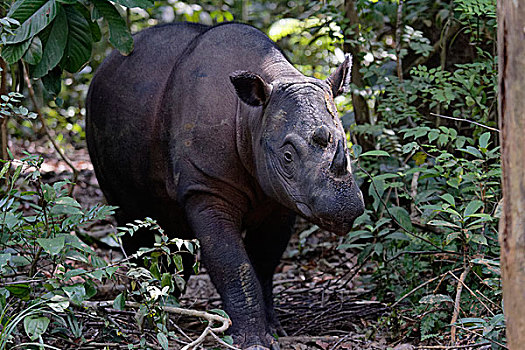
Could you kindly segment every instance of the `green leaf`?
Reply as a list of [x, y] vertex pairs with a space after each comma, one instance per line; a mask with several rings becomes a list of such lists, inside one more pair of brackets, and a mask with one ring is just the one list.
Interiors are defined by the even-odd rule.
[[97, 22], [92, 20], [91, 15], [88, 9], [84, 6], [79, 5], [77, 0], [74, 2], [78, 4], [75, 7], [77, 11], [81, 13], [90, 27], [92, 42], [96, 42], [100, 41], [102, 35], [99, 26]]
[[39, 37], [35, 36], [31, 41], [31, 43], [27, 51], [24, 56], [24, 60], [29, 64], [33, 65], [37, 65], [40, 61], [42, 58], [43, 52], [42, 47], [42, 43]]
[[448, 140], [448, 136], [445, 134], [441, 134], [440, 136], [439, 134], [438, 140], [438, 144], [441, 146], [445, 146], [447, 144]]
[[2, 48], [1, 55], [5, 60], [8, 64], [13, 64], [22, 58], [24, 54], [27, 50], [31, 43], [31, 39], [23, 42], [11, 45], [7, 45]]
[[448, 235], [447, 236], [445, 243], [445, 245], [449, 245], [452, 241], [461, 237], [461, 233], [457, 232], [453, 232]]
[[69, 298], [72, 303], [76, 305], [80, 305], [86, 298], [86, 292], [84, 287], [81, 283], [76, 285], [70, 286], [66, 286], [62, 287], [62, 289], [66, 294]]
[[66, 214], [71, 215], [82, 214], [81, 207], [79, 203], [74, 199], [70, 197], [62, 197], [57, 199], [54, 206], [51, 208], [50, 213], [54, 215], [62, 215]]
[[460, 226], [450, 222], [442, 220], [432, 220], [428, 222], [429, 225], [440, 226], [442, 226], [454, 228], [460, 228]]
[[486, 132], [482, 134], [479, 139], [479, 147], [483, 149], [486, 149], [488, 145], [488, 143], [490, 139], [490, 132]]
[[47, 330], [50, 321], [46, 316], [29, 315], [24, 318], [24, 329], [29, 338], [33, 341], [37, 339]]
[[19, 284], [9, 285], [5, 287], [11, 294], [23, 300], [28, 300], [30, 295], [31, 289], [30, 285], [25, 283], [21, 283]]
[[115, 298], [115, 299], [113, 303], [113, 308], [121, 311], [125, 309], [125, 307], [126, 295], [125, 292], [121, 293]]
[[44, 76], [57, 65], [62, 59], [67, 42], [68, 32], [67, 20], [65, 12], [62, 6], [58, 4], [57, 9], [56, 17], [51, 25], [47, 40], [43, 40], [44, 43], [43, 56], [40, 62], [35, 67], [33, 71], [33, 78], [40, 78]]
[[44, 86], [47, 92], [54, 96], [58, 95], [61, 89], [61, 78], [62, 70], [57, 67], [56, 67], [52, 70], [46, 75], [41, 79]]
[[464, 152], [468, 153], [478, 158], [482, 158], [483, 157], [480, 151], [477, 149], [471, 146], [468, 146], [465, 148], [458, 149]]
[[141, 8], [146, 9], [153, 6], [154, 2], [150, 0], [112, 0], [116, 3], [125, 7], [132, 8], [138, 7]]
[[438, 294], [433, 294], [425, 296], [424, 297], [420, 299], [419, 303], [424, 304], [435, 304], [445, 302], [453, 302], [452, 298], [446, 295]]
[[475, 201], [470, 201], [466, 208], [465, 207], [464, 214], [462, 214], [466, 217], [470, 216], [474, 214], [483, 206], [483, 202], [479, 200], [473, 200]]
[[64, 235], [59, 237], [53, 238], [37, 238], [37, 241], [40, 246], [47, 252], [52, 256], [59, 254], [64, 247], [65, 245], [65, 239]]
[[471, 238], [470, 236], [470, 241], [476, 243], [484, 245], [486, 245], [487, 247], [488, 243], [486, 237], [482, 234], [472, 234]]
[[159, 343], [164, 350], [168, 350], [169, 346], [168, 341], [168, 339], [164, 333], [160, 332], [158, 333], [157, 334], [157, 339]]
[[220, 309], [213, 309], [208, 312], [212, 313], [217, 314], [225, 318], [230, 319], [230, 318], [226, 312], [224, 310]]
[[3, 253], [1, 254], [0, 255], [0, 272], [2, 268], [7, 265], [11, 257], [11, 253]]
[[[81, 275], [86, 273], [86, 270], [81, 268], [77, 269], [75, 269], [67, 271], [64, 275], [63, 281], [68, 281], [70, 278]], [[65, 237], [63, 236], [59, 238], [63, 238], [65, 241]]]
[[73, 6], [64, 6], [67, 17], [68, 31], [67, 45], [66, 45], [60, 65], [62, 68], [69, 72], [74, 73], [80, 70], [84, 64], [88, 62], [91, 56], [92, 46], [92, 39], [90, 25], [83, 15]]
[[430, 143], [437, 139], [439, 135], [439, 131], [435, 130], [433, 130], [428, 133], [428, 138]]
[[384, 156], [388, 157], [390, 156], [388, 152], [380, 150], [373, 150], [361, 154], [360, 157], [367, 156]]
[[56, 312], [63, 312], [69, 307], [70, 303], [68, 299], [60, 295], [54, 295], [50, 300], [48, 304], [49, 307]]
[[120, 15], [116, 8], [111, 4], [103, 0], [93, 0], [93, 4], [98, 12], [106, 21], [108, 25], [110, 34], [109, 41], [113, 46], [123, 54], [126, 55], [130, 54], [133, 49], [133, 39], [124, 20]]
[[454, 207], [455, 207], [455, 200], [453, 196], [451, 194], [447, 193], [440, 196], [439, 197], [441, 198]]
[[8, 44], [12, 44], [21, 42], [33, 37], [40, 32], [53, 21], [58, 11], [58, 7], [55, 0], [25, 0], [20, 3], [20, 6], [16, 8], [14, 12], [7, 16], [18, 20], [22, 25], [14, 31], [14, 37], [9, 38], [7, 41]]
[[223, 341], [230, 345], [233, 345], [233, 340], [232, 336], [228, 335], [227, 335], [222, 338]]
[[408, 231], [411, 231], [413, 229], [409, 213], [404, 208], [395, 206], [388, 209], [389, 213], [394, 217], [399, 225], [404, 229]]
[[456, 324], [471, 325], [486, 325], [486, 323], [488, 322], [481, 318], [462, 318], [458, 320]]

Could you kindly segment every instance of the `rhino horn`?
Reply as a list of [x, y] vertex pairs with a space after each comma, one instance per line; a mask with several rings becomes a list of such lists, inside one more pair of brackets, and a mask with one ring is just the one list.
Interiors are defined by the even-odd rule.
[[348, 167], [347, 159], [342, 141], [340, 140], [339, 139], [337, 146], [335, 154], [333, 160], [331, 164], [330, 169], [333, 174], [337, 176], [341, 176], [345, 174], [347, 171], [347, 165]]

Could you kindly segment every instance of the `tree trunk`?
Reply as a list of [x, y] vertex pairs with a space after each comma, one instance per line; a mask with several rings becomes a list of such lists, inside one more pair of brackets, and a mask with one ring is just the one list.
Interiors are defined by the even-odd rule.
[[[345, 31], [345, 40], [343, 46], [344, 51], [352, 53], [353, 59], [353, 63], [351, 73], [351, 81], [358, 89], [362, 89], [365, 86], [361, 72], [359, 70], [361, 67], [361, 57], [362, 47], [358, 44], [353, 45], [350, 41], [358, 42], [359, 36], [359, 19], [356, 10], [354, 0], [345, 0], [344, 8], [345, 12], [345, 17], [350, 21], [347, 29], [352, 28], [352, 35], [350, 36]], [[360, 94], [352, 92], [352, 101], [355, 117], [356, 124], [361, 125], [369, 122], [369, 113], [367, 104], [364, 98]], [[364, 137], [359, 137], [358, 140], [364, 151], [372, 149], [374, 145], [367, 142]]]
[[502, 165], [503, 211], [500, 222], [501, 265], [505, 314], [507, 325], [507, 337], [509, 349], [515, 350], [522, 349], [525, 343], [525, 43], [525, 31], [523, 19], [525, 18], [525, 5], [522, 1], [510, 0], [499, 0], [498, 5], [498, 46], [499, 68], [499, 107], [500, 140], [502, 147]]

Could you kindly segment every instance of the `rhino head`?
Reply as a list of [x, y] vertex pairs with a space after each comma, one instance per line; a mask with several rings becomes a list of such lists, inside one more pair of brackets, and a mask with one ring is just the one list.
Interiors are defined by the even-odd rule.
[[362, 195], [353, 178], [349, 158], [345, 133], [337, 113], [333, 98], [343, 92], [350, 76], [351, 59], [348, 55], [345, 60], [331, 76], [325, 81], [303, 76], [274, 81], [270, 84], [257, 74], [245, 71], [233, 73], [230, 78], [240, 99], [250, 106], [259, 107], [258, 117], [251, 129], [252, 141], [252, 151], [254, 156], [256, 177], [264, 192], [269, 196], [321, 227], [339, 234], [346, 234], [351, 227], [355, 218], [363, 213], [364, 207]]

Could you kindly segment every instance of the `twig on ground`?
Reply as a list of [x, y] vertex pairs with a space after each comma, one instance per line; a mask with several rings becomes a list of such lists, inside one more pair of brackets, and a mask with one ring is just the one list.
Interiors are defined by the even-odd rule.
[[350, 335], [347, 335], [343, 337], [334, 344], [329, 350], [333, 350], [337, 349], [342, 342], [346, 340], [349, 336]]
[[[413, 289], [409, 292], [404, 295], [397, 301], [393, 304], [392, 304], [391, 308], [393, 308], [397, 305], [403, 300], [414, 293], [418, 290], [432, 282], [447, 275], [450, 272], [448, 271], [427, 281], [421, 284], [417, 287]], [[451, 270], [452, 272], [457, 271], [462, 269], [460, 268], [455, 268], [457, 269]]]
[[[223, 333], [228, 329], [231, 323], [229, 319], [219, 315], [202, 311], [186, 309], [175, 307], [162, 306], [162, 310], [169, 313], [202, 318], [208, 321], [210, 325], [206, 327], [205, 331], [195, 340], [183, 347], [182, 350], [187, 350], [193, 348], [202, 343], [207, 335], [213, 333]], [[81, 305], [91, 308], [108, 307], [112, 308], [114, 301], [84, 301]], [[136, 308], [140, 307], [141, 303], [128, 301], [124, 304], [128, 307]], [[216, 327], [210, 327], [214, 323], [220, 323], [220, 326]], [[233, 349], [237, 349], [236, 347], [228, 346]]]
[[468, 345], [452, 346], [441, 345], [427, 346], [417, 346], [416, 349], [420, 349], [424, 350], [429, 349], [442, 349], [453, 350], [464, 349], [468, 349], [485, 346], [492, 344], [488, 342], [484, 342], [486, 343], [472, 344]]
[[458, 328], [466, 331], [473, 334], [481, 337], [484, 339], [488, 340], [488, 341], [501, 347], [508, 350], [509, 348], [503, 344], [497, 341], [487, 337], [484, 335], [476, 332], [467, 328], [458, 325], [454, 325]]
[[227, 343], [223, 340], [216, 334], [213, 332], [208, 333], [218, 342], [222, 345], [228, 347], [228, 348], [238, 350], [238, 348]]
[[[465, 269], [460, 276], [457, 287], [453, 313], [452, 318], [450, 323], [451, 325], [451, 345], [454, 345], [456, 342], [456, 322], [459, 314], [460, 308], [461, 295], [464, 283], [463, 283], [467, 275], [470, 270], [470, 265], [467, 265]], [[457, 278], [451, 271], [450, 274]]]

